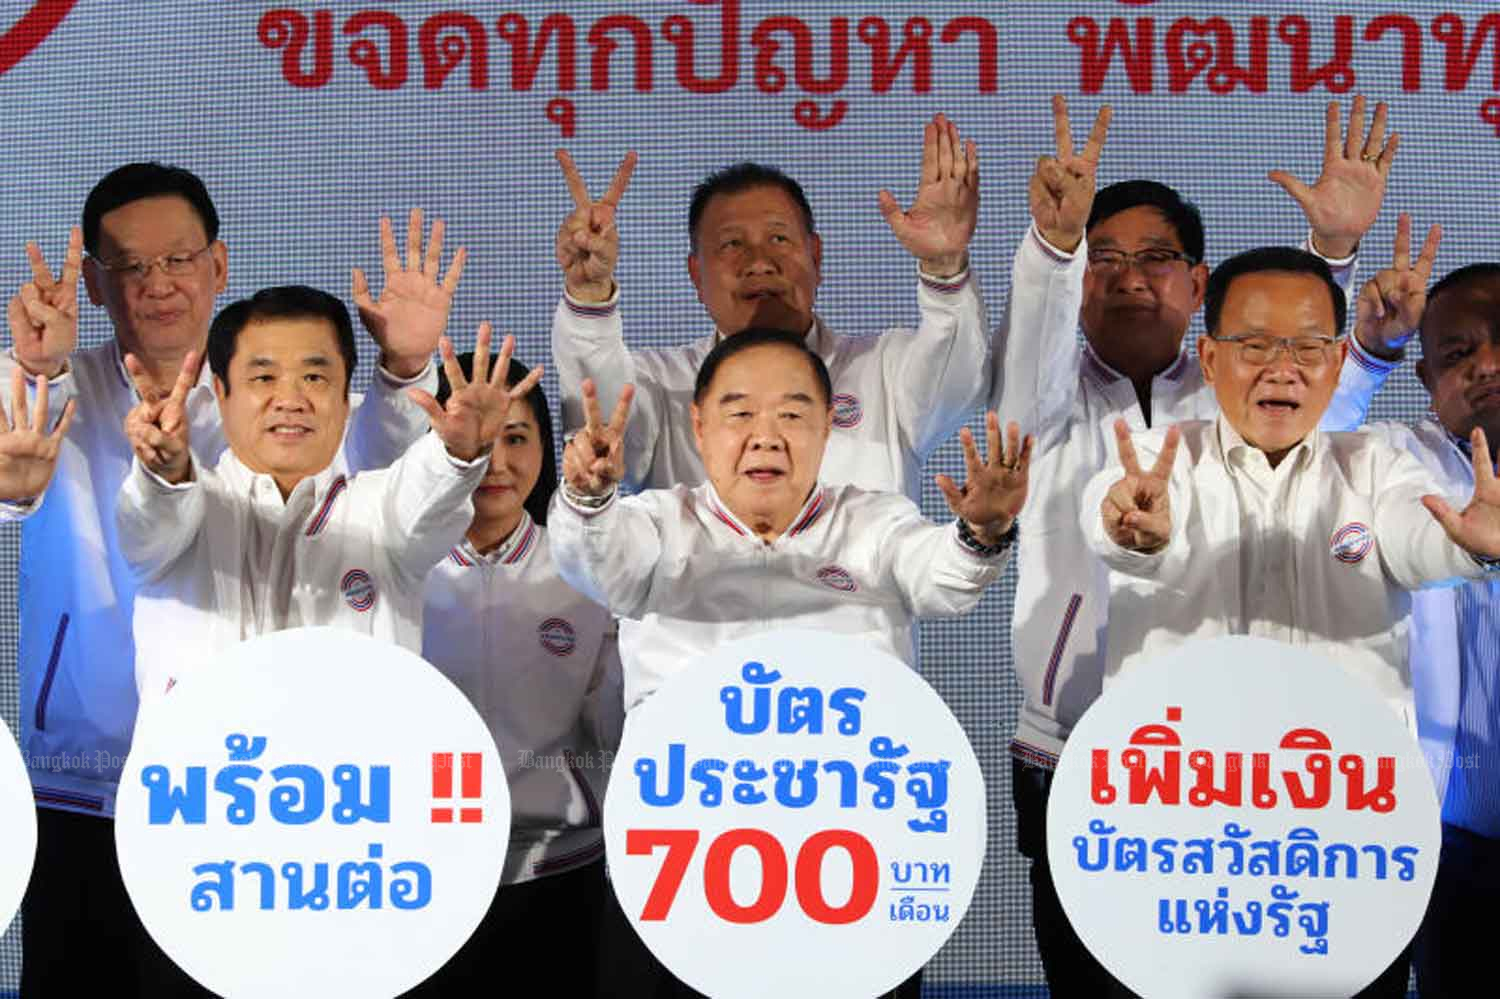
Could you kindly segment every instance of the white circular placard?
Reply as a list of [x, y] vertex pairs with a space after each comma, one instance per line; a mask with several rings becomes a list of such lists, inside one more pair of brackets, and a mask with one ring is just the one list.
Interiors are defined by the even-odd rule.
[[183, 969], [213, 991], [229, 996], [388, 997], [404, 992], [438, 969], [472, 933], [494, 898], [508, 841], [510, 808], [503, 768], [488, 728], [461, 692], [420, 657], [397, 646], [344, 630], [312, 628], [273, 633], [238, 645], [181, 678], [165, 696], [142, 707], [117, 799], [116, 836], [124, 883], [150, 934]]
[[630, 713], [607, 793], [605, 833], [612, 883], [623, 908], [652, 952], [680, 979], [717, 999], [867, 998], [894, 987], [919, 969], [945, 942], [967, 909], [983, 863], [986, 814], [984, 780], [965, 734], [942, 700], [916, 673], [887, 653], [847, 636], [790, 630], [730, 642], [692, 664]]
[[1189, 643], [1117, 678], [1074, 728], [1059, 762], [1048, 809], [1048, 856], [1056, 889], [1078, 935], [1107, 969], [1137, 993], [1155, 998], [1254, 995], [1351, 995], [1375, 979], [1405, 947], [1420, 924], [1435, 875], [1440, 842], [1438, 808], [1429, 770], [1403, 721], [1370, 685], [1314, 651], [1262, 639], [1231, 637]]
[[19, 907], [27, 887], [34, 863], [37, 843], [36, 809], [29, 777], [16, 743], [8, 727], [0, 719], [0, 828], [3, 832], [4, 849], [0, 853], [0, 928], [8, 925]]

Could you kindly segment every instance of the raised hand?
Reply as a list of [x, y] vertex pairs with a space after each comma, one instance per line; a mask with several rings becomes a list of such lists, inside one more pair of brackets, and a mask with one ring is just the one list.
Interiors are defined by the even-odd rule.
[[1170, 539], [1172, 526], [1168, 486], [1180, 439], [1180, 431], [1175, 425], [1168, 429], [1162, 451], [1148, 473], [1141, 470], [1126, 421], [1116, 420], [1115, 433], [1124, 476], [1111, 487], [1100, 506], [1106, 533], [1119, 546], [1148, 554], [1164, 547]]
[[68, 400], [54, 430], [47, 432], [48, 383], [46, 377], [38, 376], [34, 411], [28, 414], [24, 372], [18, 366], [12, 370], [12, 419], [8, 420], [0, 408], [0, 499], [15, 502], [29, 501], [45, 490], [55, 470], [63, 439], [70, 425], [74, 409], [74, 400]]
[[570, 438], [565, 447], [563, 459], [563, 477], [569, 489], [575, 494], [594, 497], [606, 495], [622, 480], [625, 471], [623, 442], [634, 392], [634, 385], [625, 384], [608, 425], [603, 422], [595, 384], [591, 379], [585, 379], [582, 384], [586, 424]]
[[1329, 258], [1340, 259], [1352, 254], [1365, 233], [1374, 225], [1383, 200], [1387, 178], [1401, 139], [1398, 133], [1387, 134], [1387, 105], [1383, 102], [1377, 103], [1369, 132], [1365, 132], [1365, 98], [1357, 95], [1351, 109], [1347, 131], [1341, 131], [1338, 102], [1330, 102], [1325, 112], [1325, 145], [1321, 173], [1311, 188], [1286, 171], [1274, 170], [1267, 175], [1298, 202], [1313, 229], [1313, 249]]
[[1075, 153], [1066, 102], [1062, 95], [1054, 95], [1052, 102], [1057, 155], [1040, 157], [1029, 183], [1028, 194], [1031, 213], [1039, 231], [1048, 243], [1065, 252], [1072, 252], [1082, 241], [1095, 194], [1097, 170], [1112, 114], [1109, 105], [1100, 107], [1081, 153]]
[[359, 318], [380, 348], [380, 364], [398, 378], [413, 378], [426, 368], [444, 330], [448, 329], [448, 313], [453, 307], [453, 296], [469, 253], [461, 246], [440, 281], [438, 276], [443, 260], [443, 219], [433, 221], [425, 254], [422, 250], [422, 209], [413, 207], [406, 223], [406, 263], [402, 264], [390, 218], [380, 217], [380, 262], [385, 271], [385, 287], [380, 289], [380, 298], [372, 298], [364, 271], [354, 267], [354, 304], [359, 310]]
[[880, 211], [896, 237], [907, 250], [920, 260], [923, 272], [936, 277], [953, 276], [967, 265], [967, 248], [977, 223], [979, 195], [979, 173], [977, 149], [973, 141], [961, 142], [956, 126], [939, 112], [926, 126], [924, 132], [921, 175], [916, 196], [910, 208], [903, 211], [889, 190], [881, 190], [878, 197]]
[[9, 302], [7, 312], [16, 360], [30, 373], [50, 378], [61, 373], [68, 356], [76, 346], [78, 315], [77, 291], [82, 259], [82, 237], [80, 228], [74, 227], [71, 231], [62, 269], [58, 276], [54, 277], [37, 243], [29, 241], [26, 248], [32, 272], [32, 280], [24, 284]]
[[999, 423], [996, 413], [992, 410], [986, 413], [986, 458], [977, 452], [973, 434], [966, 426], [959, 433], [964, 455], [966, 482], [960, 487], [948, 476], [940, 474], [934, 478], [953, 513], [966, 522], [971, 533], [983, 544], [996, 544], [1009, 531], [1026, 498], [1029, 479], [1029, 466], [1035, 443], [1031, 434], [1022, 443], [1018, 424], [1012, 420], [1006, 427], [1006, 447], [1002, 450]]
[[187, 480], [191, 469], [189, 446], [189, 421], [186, 406], [188, 394], [197, 379], [200, 355], [196, 352], [188, 352], [170, 392], [164, 394], [151, 378], [143, 364], [132, 354], [125, 354], [124, 363], [141, 400], [127, 415], [124, 422], [124, 432], [134, 452], [144, 467], [169, 483], [179, 483]]
[[545, 369], [539, 363], [515, 386], [508, 386], [505, 381], [515, 347], [514, 336], [504, 337], [494, 368], [490, 368], [491, 325], [486, 322], [479, 325], [473, 359], [472, 380], [465, 377], [458, 363], [450, 339], [442, 336], [440, 346], [444, 368], [452, 392], [441, 406], [432, 395], [420, 389], [408, 389], [408, 396], [429, 415], [432, 427], [452, 456], [462, 461], [473, 461], [490, 450], [503, 425], [512, 403], [523, 398], [541, 380]]
[[1476, 427], [1470, 434], [1475, 489], [1470, 502], [1461, 513], [1456, 511], [1439, 495], [1425, 495], [1421, 502], [1439, 523], [1452, 541], [1472, 554], [1491, 559], [1500, 558], [1500, 482], [1495, 473], [1491, 452], [1483, 429]]
[[1442, 234], [1441, 226], [1432, 225], [1417, 260], [1413, 263], [1410, 256], [1411, 220], [1406, 212], [1398, 216], [1392, 266], [1378, 272], [1365, 284], [1356, 300], [1355, 336], [1369, 353], [1395, 360], [1405, 344], [1417, 331], [1425, 306], [1428, 286]]
[[574, 299], [585, 302], [602, 302], [608, 300], [614, 291], [613, 275], [618, 256], [618, 231], [615, 221], [618, 205], [628, 185], [637, 162], [637, 153], [627, 152], [603, 196], [598, 201], [593, 200], [570, 154], [561, 148], [555, 153], [576, 208], [561, 224], [556, 238], [556, 258], [564, 273], [566, 290]]

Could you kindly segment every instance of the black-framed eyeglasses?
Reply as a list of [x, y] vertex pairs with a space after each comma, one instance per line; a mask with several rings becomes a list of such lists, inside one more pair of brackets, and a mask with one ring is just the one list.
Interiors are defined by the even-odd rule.
[[1148, 248], [1133, 252], [1114, 249], [1093, 249], [1088, 252], [1088, 267], [1100, 275], [1111, 276], [1122, 272], [1133, 265], [1149, 277], [1163, 277], [1169, 274], [1179, 260], [1192, 266], [1198, 262], [1184, 252], [1165, 248]]
[[185, 251], [162, 255], [146, 260], [123, 259], [110, 261], [95, 258], [103, 269], [114, 277], [132, 283], [143, 283], [154, 268], [159, 266], [165, 275], [176, 277], [186, 276], [194, 272], [199, 258], [214, 245], [210, 243], [195, 251]]
[[1291, 338], [1281, 338], [1250, 334], [1245, 335], [1223, 336], [1204, 334], [1212, 340], [1237, 346], [1240, 358], [1244, 363], [1254, 366], [1263, 366], [1269, 364], [1284, 350], [1288, 352], [1296, 366], [1307, 368], [1320, 367], [1330, 361], [1331, 351], [1339, 341], [1338, 337], [1324, 336], [1314, 336]]

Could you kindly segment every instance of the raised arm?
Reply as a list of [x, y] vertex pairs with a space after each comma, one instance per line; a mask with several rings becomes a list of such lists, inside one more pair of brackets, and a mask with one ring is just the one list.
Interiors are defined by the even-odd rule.
[[563, 462], [563, 483], [549, 511], [548, 528], [551, 550], [561, 576], [575, 589], [621, 616], [639, 618], [646, 612], [653, 575], [662, 550], [660, 527], [641, 505], [620, 500], [616, 492], [625, 472], [624, 438], [634, 392], [632, 386], [625, 386], [607, 424], [603, 419], [597, 392], [590, 379], [582, 384], [584, 424], [565, 446]]
[[352, 270], [352, 293], [362, 324], [380, 348], [379, 364], [368, 391], [353, 413], [345, 445], [345, 459], [351, 470], [382, 468], [392, 463], [427, 430], [428, 422], [421, 410], [412, 404], [404, 390], [415, 387], [432, 394], [436, 389], [436, 373], [431, 360], [445, 331], [466, 260], [464, 247], [455, 252], [445, 274], [441, 265], [446, 223], [435, 219], [424, 249], [423, 241], [424, 223], [421, 208], [409, 213], [405, 258], [400, 254], [390, 218], [381, 217], [379, 235], [384, 282], [378, 296], [373, 296], [366, 275], [359, 267]]
[[1375, 392], [1404, 357], [1404, 347], [1419, 328], [1442, 231], [1440, 225], [1431, 226], [1416, 261], [1411, 259], [1411, 221], [1408, 213], [1399, 214], [1391, 266], [1376, 273], [1365, 285], [1354, 302], [1355, 322], [1349, 352], [1340, 374], [1340, 384], [1319, 425], [1325, 430], [1352, 430], [1362, 425]]
[[1085, 227], [1093, 204], [1097, 173], [1112, 114], [1108, 105], [1098, 111], [1082, 150], [1075, 150], [1066, 102], [1062, 96], [1052, 97], [1055, 155], [1040, 157], [1027, 188], [1032, 222], [1015, 255], [1006, 317], [996, 332], [995, 370], [990, 403], [1004, 421], [1017, 421], [1026, 432], [1037, 434], [1046, 447], [1050, 431], [1062, 424], [1076, 393], [1079, 356], [1077, 333], [1086, 262]]
[[383, 508], [384, 532], [397, 563], [415, 578], [425, 575], [462, 536], [473, 517], [471, 495], [488, 468], [488, 457], [513, 402], [522, 399], [543, 378], [544, 367], [538, 363], [523, 380], [510, 387], [504, 382], [516, 344], [513, 336], [505, 337], [493, 370], [490, 366], [491, 327], [483, 322], [477, 333], [471, 380], [465, 377], [447, 336], [439, 340], [444, 367], [452, 391], [443, 405], [422, 388], [407, 390], [412, 402], [428, 415], [433, 434], [416, 442], [393, 467]]
[[950, 435], [984, 399], [989, 385], [989, 343], [986, 317], [968, 262], [968, 248], [977, 224], [979, 199], [979, 161], [975, 142], [962, 140], [954, 123], [940, 113], [925, 125], [918, 187], [910, 207], [903, 209], [888, 189], [879, 191], [878, 202], [882, 216], [900, 243], [918, 262], [918, 304], [921, 319], [916, 335], [887, 335], [881, 343], [886, 393], [905, 440], [914, 452], [924, 457]]
[[1114, 427], [1120, 467], [1100, 469], [1084, 489], [1080, 504], [1080, 529], [1088, 545], [1112, 570], [1169, 584], [1192, 558], [1183, 533], [1191, 499], [1183, 470], [1177, 468], [1176, 459], [1182, 435], [1177, 426], [1150, 432], [1150, 439], [1161, 443], [1148, 470], [1143, 466], [1125, 420], [1117, 420]]
[[1471, 500], [1462, 511], [1455, 510], [1439, 495], [1431, 494], [1423, 496], [1422, 503], [1441, 526], [1448, 538], [1490, 572], [1500, 572], [1500, 478], [1496, 475], [1494, 458], [1483, 428], [1475, 427], [1470, 436], [1471, 460], [1475, 485]]
[[135, 356], [127, 354], [124, 361], [140, 400], [125, 417], [123, 431], [136, 457], [122, 487], [116, 511], [118, 537], [124, 558], [134, 574], [143, 580], [156, 577], [188, 549], [200, 531], [205, 511], [205, 498], [193, 470], [186, 403], [188, 392], [197, 380], [200, 358], [197, 352], [188, 352], [172, 388], [164, 393]]
[[624, 341], [619, 290], [613, 278], [620, 248], [616, 214], [637, 163], [636, 153], [626, 153], [604, 193], [595, 200], [569, 153], [559, 149], [555, 155], [574, 206], [558, 228], [555, 256], [564, 276], [564, 293], [555, 311], [551, 335], [552, 352], [559, 379], [564, 432], [576, 430], [586, 422], [581, 386], [585, 380], [592, 381], [605, 405], [615, 405], [625, 385], [637, 386], [629, 437], [626, 443], [626, 484], [637, 487], [644, 481], [661, 434], [667, 406], [656, 385], [637, 366]]
[[[74, 405], [70, 400], [64, 407], [55, 427], [48, 431], [49, 389], [47, 378], [40, 376], [36, 377], [36, 396], [34, 410], [28, 411], [26, 377], [18, 365], [11, 371], [10, 420], [0, 411], [0, 501], [19, 507], [32, 507], [45, 490], [55, 470], [63, 439], [71, 423]], [[0, 506], [0, 519], [4, 518], [5, 506]]]

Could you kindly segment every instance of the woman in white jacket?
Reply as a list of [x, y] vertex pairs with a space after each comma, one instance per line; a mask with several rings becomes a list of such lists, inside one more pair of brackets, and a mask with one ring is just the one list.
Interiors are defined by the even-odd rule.
[[[507, 962], [523, 954], [528, 966], [548, 968], [555, 995], [589, 995], [596, 975], [598, 920], [605, 896], [601, 807], [610, 761], [624, 718], [613, 620], [606, 610], [575, 592], [557, 575], [544, 534], [547, 508], [558, 482], [551, 418], [539, 385], [514, 403], [493, 446], [488, 470], [473, 495], [474, 515], [465, 537], [427, 577], [423, 635], [423, 655], [462, 689], [488, 723], [504, 763], [512, 804], [511, 837], [500, 888], [484, 921], [457, 955], [413, 995], [477, 994], [506, 980]], [[512, 360], [506, 381], [513, 386], [526, 378], [528, 368]], [[466, 376], [472, 369], [472, 354], [458, 358]], [[437, 399], [445, 399], [448, 384], [442, 379]]]

